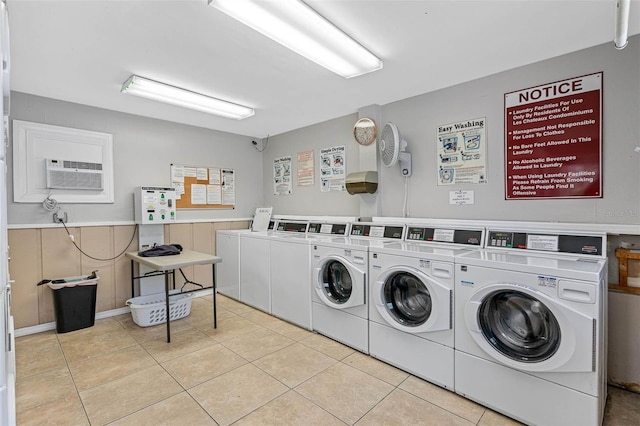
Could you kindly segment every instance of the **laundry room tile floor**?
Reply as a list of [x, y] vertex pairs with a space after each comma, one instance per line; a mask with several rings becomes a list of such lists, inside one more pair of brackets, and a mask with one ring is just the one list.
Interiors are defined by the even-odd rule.
[[[16, 339], [17, 384], [16, 391], [18, 425], [216, 425], [388, 425], [517, 425], [515, 421], [327, 338], [292, 325], [223, 296], [218, 297], [218, 329], [213, 329], [212, 297], [194, 298], [190, 316], [172, 323], [172, 343], [166, 343], [165, 325], [144, 328], [138, 327], [128, 314], [96, 321], [94, 327], [63, 334], [45, 332]], [[640, 424], [640, 395], [611, 387], [604, 425], [623, 426]]]

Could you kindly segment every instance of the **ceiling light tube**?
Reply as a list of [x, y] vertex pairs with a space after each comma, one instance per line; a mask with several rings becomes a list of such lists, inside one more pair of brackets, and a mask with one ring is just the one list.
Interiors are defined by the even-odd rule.
[[369, 51], [316, 12], [303, 2], [299, 0], [262, 1], [258, 0], [209, 0], [209, 4], [235, 19], [323, 67], [346, 78], [354, 77], [381, 69], [384, 63]]
[[240, 120], [254, 115], [255, 111], [251, 108], [211, 97], [162, 83], [144, 78], [133, 74], [122, 86], [121, 92], [138, 96], [153, 100], [167, 103], [211, 114]]
[[628, 41], [628, 30], [629, 18], [630, 0], [618, 0], [616, 6], [615, 38], [614, 40], [615, 48], [620, 50], [626, 48]]

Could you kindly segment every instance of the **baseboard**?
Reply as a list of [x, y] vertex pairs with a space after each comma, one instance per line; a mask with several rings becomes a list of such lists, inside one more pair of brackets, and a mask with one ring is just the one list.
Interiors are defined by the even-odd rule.
[[[55, 321], [53, 322], [45, 323], [34, 326], [25, 327], [15, 330], [15, 337], [19, 337], [48, 331], [57, 329]], [[97, 312], [95, 318], [97, 319], [101, 319], [130, 313], [130, 307], [123, 307], [107, 311]], [[194, 292], [194, 297], [201, 297], [213, 294], [212, 293], [212, 289], [207, 289]]]

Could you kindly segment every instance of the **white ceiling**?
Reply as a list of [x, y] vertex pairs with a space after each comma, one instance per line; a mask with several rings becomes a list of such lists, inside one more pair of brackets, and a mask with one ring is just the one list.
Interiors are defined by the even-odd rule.
[[[301, 57], [207, 5], [207, 0], [6, 0], [9, 9], [11, 37], [11, 90], [255, 137], [265, 137], [353, 113], [368, 105], [385, 104], [603, 43], [613, 43], [616, 0], [519, 1], [306, 0], [310, 6], [385, 61], [383, 70], [350, 79], [344, 79]], [[256, 108], [255, 116], [238, 122], [119, 93], [121, 86], [131, 73]], [[640, 33], [640, 0], [632, 0], [630, 34]]]

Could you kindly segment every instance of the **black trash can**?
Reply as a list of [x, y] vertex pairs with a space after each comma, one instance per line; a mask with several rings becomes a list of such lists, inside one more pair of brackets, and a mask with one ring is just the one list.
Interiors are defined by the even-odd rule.
[[95, 321], [97, 286], [98, 277], [84, 277], [73, 277], [52, 281], [48, 284], [52, 291], [57, 333], [64, 333], [94, 326]]

